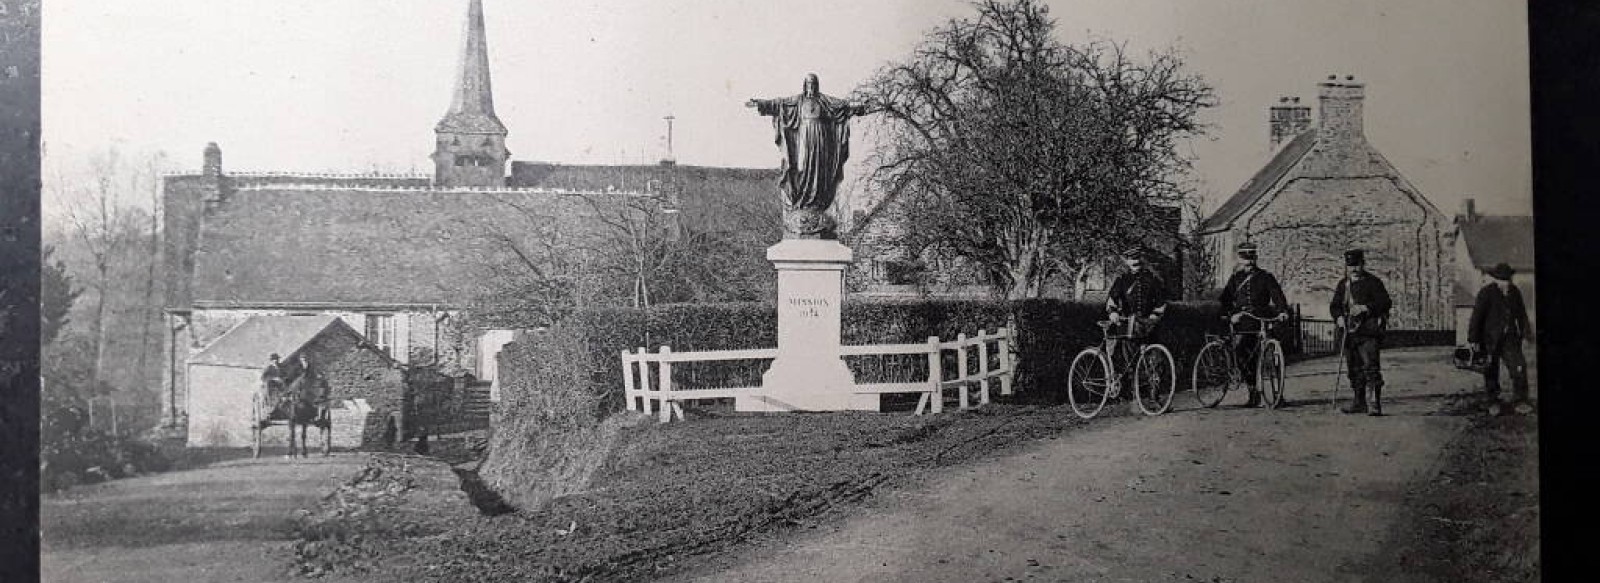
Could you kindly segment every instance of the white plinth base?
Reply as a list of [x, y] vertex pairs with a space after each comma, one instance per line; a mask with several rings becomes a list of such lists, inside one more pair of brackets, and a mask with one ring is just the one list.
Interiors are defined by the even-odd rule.
[[768, 249], [767, 256], [777, 269], [778, 356], [763, 377], [763, 395], [736, 399], [736, 411], [809, 411], [878, 410], [880, 398], [877, 394], [856, 395], [853, 375], [840, 357], [842, 275], [853, 259], [850, 249], [835, 240], [785, 240]]
[[832, 411], [878, 411], [880, 407], [880, 394], [855, 394], [853, 375], [844, 362], [836, 357], [832, 360], [804, 361], [796, 359], [784, 360], [781, 355], [763, 376], [763, 395], [735, 398], [735, 410], [743, 412]]

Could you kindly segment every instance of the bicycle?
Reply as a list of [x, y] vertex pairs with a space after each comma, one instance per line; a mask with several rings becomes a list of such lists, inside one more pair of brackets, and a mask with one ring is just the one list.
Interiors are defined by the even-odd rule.
[[1068, 401], [1075, 414], [1084, 419], [1090, 419], [1098, 415], [1110, 399], [1119, 397], [1131, 372], [1133, 383], [1134, 399], [1142, 413], [1149, 416], [1160, 415], [1169, 409], [1176, 386], [1176, 369], [1172, 354], [1165, 346], [1154, 342], [1144, 344], [1135, 357], [1126, 354], [1128, 350], [1114, 350], [1113, 340], [1135, 341], [1133, 333], [1134, 319], [1130, 318], [1127, 334], [1113, 328], [1117, 325], [1106, 320], [1097, 323], [1102, 330], [1103, 338], [1101, 345], [1084, 348], [1073, 358], [1068, 377]]
[[1255, 331], [1240, 332], [1235, 323], [1230, 322], [1228, 335], [1205, 334], [1207, 341], [1196, 355], [1192, 379], [1194, 392], [1201, 406], [1214, 409], [1223, 399], [1229, 390], [1245, 383], [1238, 366], [1231, 340], [1240, 333], [1257, 335], [1256, 360], [1257, 364], [1256, 377], [1265, 403], [1269, 409], [1276, 409], [1283, 404], [1284, 368], [1284, 354], [1281, 344], [1270, 336], [1271, 328], [1284, 318], [1263, 318], [1247, 313], [1241, 315], [1258, 321], [1260, 325]]

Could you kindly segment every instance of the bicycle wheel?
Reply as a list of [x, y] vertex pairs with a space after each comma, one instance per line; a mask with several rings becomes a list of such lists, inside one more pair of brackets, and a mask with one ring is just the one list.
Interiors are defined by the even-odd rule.
[[1275, 409], [1281, 406], [1285, 402], [1284, 393], [1284, 362], [1283, 351], [1278, 340], [1268, 339], [1261, 344], [1258, 362], [1257, 377], [1264, 401], [1268, 408]]
[[1216, 340], [1206, 344], [1196, 356], [1192, 376], [1192, 384], [1194, 392], [1201, 406], [1213, 409], [1223, 400], [1232, 384], [1231, 358], [1228, 353], [1229, 347], [1222, 341]]
[[1110, 364], [1097, 348], [1086, 348], [1075, 357], [1069, 370], [1068, 401], [1075, 414], [1085, 419], [1092, 419], [1103, 409], [1109, 398], [1111, 390]]
[[1159, 344], [1152, 344], [1144, 347], [1140, 352], [1134, 371], [1134, 382], [1135, 400], [1143, 413], [1150, 416], [1160, 415], [1169, 409], [1176, 386], [1176, 369], [1173, 357], [1167, 348]]

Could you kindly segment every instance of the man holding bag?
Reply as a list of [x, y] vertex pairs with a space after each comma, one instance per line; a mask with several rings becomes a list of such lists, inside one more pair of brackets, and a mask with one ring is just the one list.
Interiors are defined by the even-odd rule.
[[1512, 402], [1518, 415], [1532, 413], [1532, 407], [1528, 400], [1527, 364], [1522, 349], [1522, 342], [1531, 339], [1532, 332], [1521, 292], [1511, 281], [1515, 271], [1507, 264], [1501, 263], [1486, 271], [1493, 281], [1481, 288], [1477, 295], [1469, 325], [1468, 342], [1474, 353], [1486, 354], [1487, 362], [1484, 369], [1485, 389], [1490, 400], [1490, 415], [1497, 415], [1501, 412], [1499, 371], [1501, 362], [1505, 363], [1512, 380], [1513, 390]]

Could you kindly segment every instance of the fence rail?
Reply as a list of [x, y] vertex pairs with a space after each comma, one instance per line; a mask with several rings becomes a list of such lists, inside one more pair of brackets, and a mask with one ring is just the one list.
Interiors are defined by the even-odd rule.
[[[922, 393], [915, 414], [942, 412], [945, 389], [955, 389], [961, 409], [971, 408], [974, 395], [979, 405], [989, 403], [993, 384], [998, 382], [1001, 395], [1012, 395], [1014, 370], [1010, 349], [1010, 331], [1003, 327], [991, 333], [981, 331], [971, 338], [964, 333], [947, 342], [931, 336], [926, 343], [842, 346], [840, 354], [858, 378], [868, 378], [870, 382], [857, 382], [852, 391], [857, 394]], [[681, 401], [708, 399], [722, 399], [766, 394], [751, 370], [719, 374], [697, 371], [679, 374], [685, 367], [712, 362], [726, 367], [727, 363], [769, 361], [778, 357], [777, 349], [676, 352], [669, 346], [662, 346], [654, 353], [643, 347], [621, 353], [627, 410], [659, 415], [662, 422], [683, 418]], [[910, 366], [911, 361], [926, 362], [922, 368]]]

